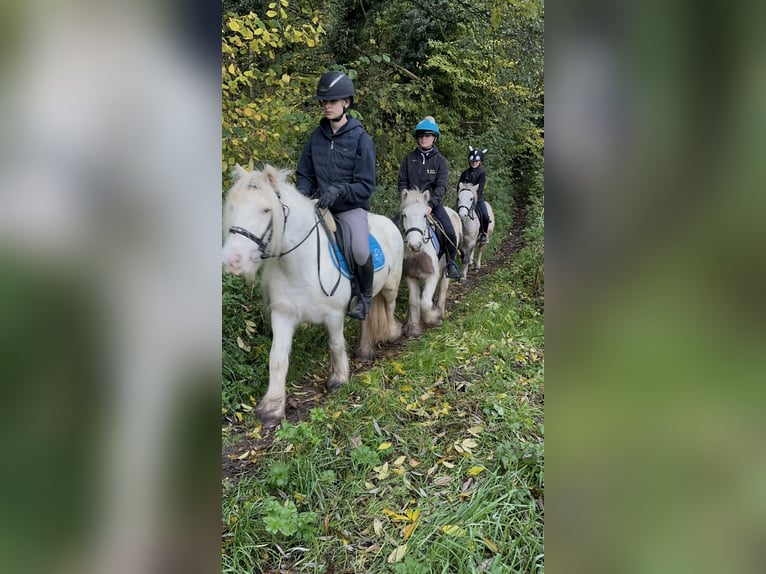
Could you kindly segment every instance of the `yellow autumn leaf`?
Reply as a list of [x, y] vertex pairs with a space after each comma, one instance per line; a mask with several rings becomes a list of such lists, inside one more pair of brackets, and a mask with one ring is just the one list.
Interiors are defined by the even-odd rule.
[[408, 508], [405, 512], [407, 517], [412, 521], [417, 521], [420, 515], [420, 509], [416, 508], [414, 511]]
[[240, 26], [238, 22], [233, 20], [228, 22], [228, 26], [231, 30], [236, 32], [240, 30]]
[[405, 456], [404, 455], [400, 455], [393, 463], [393, 466], [399, 467], [402, 466], [405, 460]]
[[470, 439], [464, 439], [461, 444], [461, 445], [464, 449], [469, 450], [477, 447], [478, 443], [474, 440], [469, 438]]
[[228, 68], [228, 72], [231, 74], [234, 74], [236, 70], [234, 64], [229, 64]]
[[375, 518], [373, 524], [374, 531], [377, 536], [383, 536], [383, 526], [382, 522], [379, 518]]
[[412, 534], [415, 529], [418, 525], [418, 523], [417, 522], [413, 522], [406, 527], [403, 532], [403, 540], [406, 542]]
[[476, 476], [485, 470], [486, 470], [485, 467], [479, 466], [473, 466], [468, 470], [467, 474], [470, 476]]
[[399, 562], [403, 559], [405, 554], [407, 550], [407, 543], [399, 546], [390, 553], [387, 559], [387, 563], [395, 563]]
[[287, 15], [284, 9], [280, 8], [280, 17], [283, 19], [287, 19]]
[[478, 436], [484, 429], [485, 428], [479, 425], [478, 425], [468, 428], [467, 431], [468, 433], [474, 436]]
[[375, 467], [373, 470], [377, 471], [377, 476], [378, 480], [382, 480], [388, 477], [390, 473], [389, 468], [388, 462], [386, 462], [379, 467]]
[[385, 507], [382, 511], [385, 515], [389, 516], [392, 520], [397, 521], [407, 521], [409, 520], [407, 516], [397, 513], [386, 508]]
[[277, 12], [273, 10], [269, 10], [266, 12], [266, 16], [272, 18], [277, 16]]
[[406, 373], [401, 363], [394, 361], [391, 363], [392, 369], [395, 374], [406, 374]]
[[486, 543], [488, 547], [494, 551], [494, 552], [499, 553], [499, 548], [496, 544], [486, 537], [483, 537], [484, 542]]
[[388, 449], [392, 447], [392, 443], [388, 441], [385, 441], [378, 446], [378, 450], [384, 450]]
[[237, 457], [238, 460], [243, 460], [249, 456], [250, 454], [250, 450], [247, 450]]
[[289, 83], [291, 78], [290, 75], [286, 74], [283, 74], [281, 78], [281, 80], [283, 84], [287, 84]]
[[448, 535], [461, 536], [465, 536], [466, 532], [464, 529], [456, 525], [445, 525], [440, 528], [444, 533]]

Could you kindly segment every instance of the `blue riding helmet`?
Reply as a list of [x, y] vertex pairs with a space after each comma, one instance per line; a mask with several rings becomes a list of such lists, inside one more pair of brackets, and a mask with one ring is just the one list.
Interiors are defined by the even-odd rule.
[[429, 134], [436, 136], [437, 141], [440, 134], [440, 131], [438, 126], [434, 119], [430, 116], [428, 116], [420, 121], [416, 126], [413, 133], [416, 138], [420, 135]]

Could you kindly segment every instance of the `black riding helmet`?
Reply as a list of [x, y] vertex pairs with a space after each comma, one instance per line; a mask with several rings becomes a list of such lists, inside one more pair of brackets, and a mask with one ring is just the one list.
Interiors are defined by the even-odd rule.
[[343, 73], [338, 71], [331, 71], [323, 74], [319, 80], [314, 98], [321, 101], [334, 100], [338, 100], [349, 98], [353, 104], [355, 92], [354, 85], [351, 79]]
[[478, 161], [483, 162], [485, 154], [488, 152], [488, 149], [481, 150], [477, 148], [473, 148], [470, 144], [469, 147], [468, 162]]

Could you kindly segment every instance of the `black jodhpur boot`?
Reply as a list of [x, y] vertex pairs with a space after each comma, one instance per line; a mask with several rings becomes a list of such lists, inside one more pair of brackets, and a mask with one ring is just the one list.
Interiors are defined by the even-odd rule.
[[355, 306], [347, 312], [347, 316], [363, 321], [365, 320], [369, 312], [371, 304], [373, 286], [374, 274], [372, 259], [372, 255], [370, 255], [365, 263], [361, 266], [357, 266], [357, 279], [359, 286], [359, 294]]

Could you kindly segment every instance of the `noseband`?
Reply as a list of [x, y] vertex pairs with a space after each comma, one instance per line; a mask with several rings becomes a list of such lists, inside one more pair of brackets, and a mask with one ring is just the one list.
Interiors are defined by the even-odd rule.
[[425, 228], [411, 227], [405, 229], [400, 220], [400, 224], [399, 226], [402, 231], [405, 238], [407, 237], [410, 232], [416, 232], [420, 233], [423, 237], [424, 243], [428, 243], [431, 239], [431, 234], [427, 233], [428, 221], [428, 217], [427, 215], [424, 217], [425, 221]]

